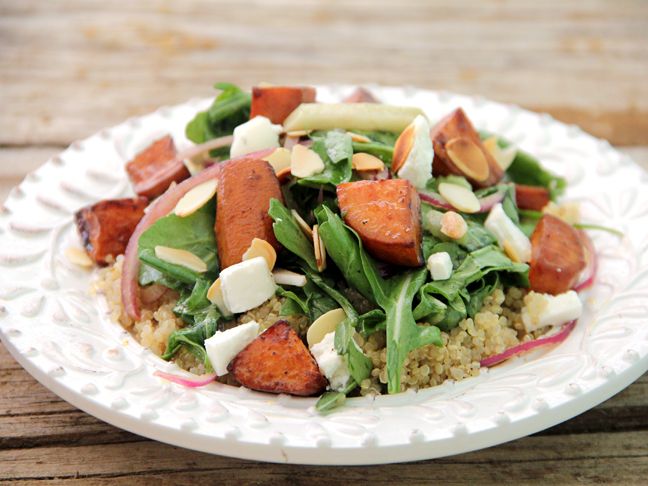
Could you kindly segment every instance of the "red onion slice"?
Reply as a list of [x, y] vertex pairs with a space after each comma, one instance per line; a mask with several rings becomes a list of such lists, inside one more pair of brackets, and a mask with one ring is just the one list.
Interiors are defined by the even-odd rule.
[[182, 161], [186, 159], [191, 159], [204, 153], [215, 149], [227, 147], [231, 145], [234, 137], [230, 135], [210, 140], [201, 144], [192, 146], [178, 153], [176, 157], [176, 160]]
[[441, 209], [454, 210], [455, 208], [446, 201], [440, 194], [430, 191], [424, 192], [419, 192], [419, 196], [421, 200], [431, 205]]
[[595, 250], [590, 238], [583, 231], [579, 231], [580, 235], [586, 255], [587, 263], [586, 267], [581, 273], [578, 283], [573, 288], [574, 291], [579, 292], [584, 290], [592, 286], [596, 278], [598, 270], [598, 258]]
[[207, 374], [189, 378], [183, 376], [156, 370], [153, 375], [174, 383], [190, 388], [202, 387], [214, 381], [216, 377], [216, 374]]
[[[207, 180], [217, 177], [221, 168], [221, 164], [215, 164], [175, 186], [171, 187], [150, 205], [146, 213], [137, 226], [130, 239], [125, 252], [121, 282], [121, 296], [124, 309], [127, 315], [134, 319], [139, 319], [141, 315], [138, 292], [139, 288], [138, 281], [139, 266], [138, 251], [138, 242], [140, 235], [160, 218], [170, 213], [175, 207], [177, 203], [188, 191]], [[237, 160], [247, 158], [259, 158], [269, 154], [275, 149], [267, 149], [244, 155], [230, 160]]]
[[[424, 192], [418, 192], [421, 200], [431, 205], [441, 209], [452, 210], [456, 209], [449, 203], [439, 194], [432, 191], [426, 191]], [[501, 202], [505, 196], [505, 191], [499, 191], [479, 199], [480, 209], [475, 213], [485, 213], [490, 211], [492, 207]]]
[[561, 327], [559, 332], [550, 336], [543, 337], [511, 347], [503, 352], [486, 358], [480, 361], [480, 367], [490, 367], [502, 362], [512, 357], [544, 345], [555, 344], [562, 342], [567, 338], [574, 328], [577, 321], [573, 320], [565, 324]]

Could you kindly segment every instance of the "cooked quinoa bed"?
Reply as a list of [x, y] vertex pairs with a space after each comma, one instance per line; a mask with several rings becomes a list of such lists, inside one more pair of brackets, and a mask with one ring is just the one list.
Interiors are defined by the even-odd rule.
[[[402, 376], [402, 390], [409, 388], [418, 389], [438, 385], [449, 379], [458, 381], [479, 374], [479, 362], [486, 357], [499, 353], [522, 342], [531, 340], [545, 333], [547, 329], [541, 329], [530, 334], [525, 331], [520, 314], [527, 292], [523, 289], [512, 287], [504, 291], [498, 289], [485, 299], [482, 309], [473, 317], [461, 321], [457, 327], [448, 332], [442, 332], [443, 347], [431, 345], [422, 347], [411, 352], [406, 360]], [[113, 265], [101, 270], [92, 290], [105, 297], [111, 319], [118, 322], [143, 346], [150, 349], [159, 356], [164, 353], [170, 333], [185, 326], [184, 322], [172, 312], [178, 296], [174, 291], [168, 290], [156, 292], [153, 288], [144, 298], [151, 297], [151, 302], [142, 301], [142, 319], [133, 322], [123, 311], [121, 300], [120, 285], [123, 257], [119, 256]], [[385, 332], [379, 331], [359, 343], [373, 364], [371, 376], [360, 384], [361, 395], [383, 393], [387, 382]], [[309, 321], [305, 316], [280, 316], [282, 299], [274, 297], [261, 306], [242, 314], [234, 321], [227, 323], [226, 328], [254, 320], [258, 322], [263, 330], [281, 319], [288, 321], [301, 336], [305, 336]], [[199, 374], [204, 373], [204, 367], [190, 353], [180, 351], [174, 359], [177, 365], [186, 370]]]

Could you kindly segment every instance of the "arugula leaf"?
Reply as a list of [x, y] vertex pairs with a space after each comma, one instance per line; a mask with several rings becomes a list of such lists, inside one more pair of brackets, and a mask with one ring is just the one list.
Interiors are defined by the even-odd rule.
[[366, 338], [379, 330], [384, 330], [386, 327], [386, 317], [385, 312], [381, 309], [374, 309], [359, 316], [357, 322], [356, 326], [361, 335]]
[[354, 339], [354, 335], [356, 331], [355, 325], [357, 318], [348, 317], [336, 327], [334, 344], [336, 352], [340, 355], [346, 357], [347, 363], [351, 377], [358, 383], [369, 377], [373, 366], [371, 359], [367, 357]]
[[201, 274], [183, 266], [169, 263], [156, 257], [155, 252], [155, 246], [165, 246], [189, 251], [204, 261], [207, 266], [206, 276], [215, 276], [218, 271], [218, 260], [214, 230], [215, 206], [213, 200], [189, 216], [181, 218], [172, 213], [158, 220], [140, 236], [138, 243], [138, 255], [140, 260], [160, 272], [163, 276], [189, 284], [194, 284]]
[[345, 160], [350, 162], [353, 152], [351, 136], [344, 131], [332, 130], [327, 133], [324, 139], [324, 143], [328, 157], [335, 164], [341, 161]]
[[410, 271], [394, 277], [389, 282], [388, 298], [379, 305], [385, 309], [387, 320], [387, 359], [388, 393], [399, 393], [401, 389], [401, 375], [404, 362], [409, 352], [420, 347], [433, 344], [441, 347], [442, 343], [440, 331], [436, 326], [421, 326], [416, 323], [412, 310], [412, 300], [425, 281], [428, 270], [424, 267], [418, 270]]
[[321, 413], [324, 413], [339, 407], [345, 403], [347, 394], [348, 394], [359, 385], [351, 378], [342, 391], [329, 391], [322, 394], [316, 403], [316, 410]]
[[167, 276], [158, 270], [142, 262], [139, 271], [139, 285], [143, 287], [156, 283], [175, 290], [181, 290], [186, 285], [182, 282]]
[[317, 271], [317, 265], [314, 253], [313, 245], [304, 234], [297, 222], [291, 213], [281, 202], [276, 199], [271, 199], [268, 213], [274, 221], [273, 226], [273, 230], [276, 238], [285, 248], [300, 258], [313, 270]]
[[[235, 85], [228, 83], [216, 83], [214, 87], [223, 91], [215, 99], [211, 106], [205, 111], [197, 113], [195, 117], [186, 126], [185, 133], [188, 139], [199, 144], [215, 138], [232, 134], [235, 127], [249, 120], [251, 97]], [[229, 147], [215, 151], [210, 154], [215, 157], [229, 154]]]
[[339, 216], [323, 205], [314, 212], [319, 224], [319, 233], [324, 242], [328, 254], [335, 263], [350, 286], [354, 288], [368, 300], [373, 303], [378, 303], [382, 296], [382, 280], [376, 268], [375, 263], [362, 248], [361, 240], [355, 231], [345, 225]]
[[280, 286], [277, 286], [276, 295], [277, 295], [286, 299], [281, 308], [280, 314], [281, 316], [300, 315], [308, 315], [308, 303], [294, 292], [286, 290]]
[[204, 363], [207, 371], [211, 370], [211, 365], [204, 346], [204, 341], [214, 335], [218, 328], [218, 322], [222, 318], [216, 306], [212, 305], [201, 310], [193, 316], [194, 324], [190, 326], [174, 331], [169, 337], [167, 349], [162, 358], [168, 361], [184, 346], [193, 354]]
[[427, 268], [405, 272], [386, 281], [379, 276], [373, 262], [364, 250], [357, 234], [343, 223], [340, 217], [325, 207], [317, 209], [315, 214], [320, 225], [320, 234], [331, 257], [349, 284], [361, 293], [369, 300], [376, 303], [384, 310], [386, 318], [387, 346], [388, 393], [400, 393], [400, 382], [403, 363], [409, 352], [418, 347], [430, 344], [442, 345], [439, 329], [433, 326], [426, 327], [417, 325], [412, 312], [413, 298], [425, 281], [427, 274]]

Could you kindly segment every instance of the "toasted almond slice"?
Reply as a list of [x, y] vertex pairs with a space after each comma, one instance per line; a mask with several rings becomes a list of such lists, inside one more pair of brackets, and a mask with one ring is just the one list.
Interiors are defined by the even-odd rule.
[[88, 255], [83, 249], [76, 247], [68, 247], [65, 251], [65, 255], [68, 260], [71, 263], [78, 266], [86, 268], [91, 268], [94, 264]]
[[371, 139], [364, 135], [359, 134], [349, 131], [347, 131], [347, 133], [351, 138], [353, 142], [366, 143], [370, 143]]
[[317, 174], [323, 171], [325, 167], [324, 163], [317, 153], [302, 145], [297, 145], [293, 147], [291, 157], [291, 174], [297, 177], [304, 178]]
[[214, 197], [217, 189], [217, 179], [210, 179], [187, 192], [177, 203], [174, 211], [177, 216], [182, 217], [186, 217], [192, 214], [202, 207]]
[[318, 271], [323, 271], [326, 267], [326, 253], [324, 245], [319, 236], [319, 232], [318, 225], [314, 225], [312, 230], [313, 232], [313, 238], [314, 252]]
[[292, 209], [291, 212], [297, 223], [300, 228], [309, 239], [313, 240], [313, 231], [312, 229], [296, 210]]
[[211, 303], [215, 304], [224, 315], [230, 315], [231, 313], [225, 304], [222, 291], [222, 283], [219, 277], [213, 283], [210, 287], [207, 292], [207, 298]]
[[247, 260], [261, 256], [266, 260], [269, 269], [272, 270], [276, 262], [277, 257], [275, 249], [266, 240], [255, 238], [252, 241], [250, 246], [242, 256], [242, 260]]
[[272, 153], [262, 158], [264, 160], [270, 163], [274, 170], [277, 175], [281, 170], [286, 168], [290, 168], [291, 160], [291, 151], [283, 147], [280, 147], [275, 149]]
[[406, 127], [395, 142], [392, 160], [392, 170], [394, 173], [398, 172], [405, 163], [414, 145], [416, 132], [414, 123], [412, 123]]
[[440, 194], [455, 208], [460, 211], [467, 213], [474, 213], [480, 210], [480, 202], [471, 190], [457, 184], [447, 183], [439, 183], [438, 189]]
[[277, 269], [273, 271], [273, 276], [276, 284], [283, 285], [287, 285], [299, 287], [302, 287], [306, 285], [307, 281], [306, 277], [304, 275], [284, 269]]
[[467, 233], [467, 225], [464, 219], [458, 213], [451, 211], [447, 211], [441, 218], [441, 226], [440, 231], [447, 236], [455, 240], [462, 238]]
[[322, 341], [327, 334], [335, 331], [337, 327], [347, 316], [343, 309], [339, 308], [337, 309], [333, 309], [323, 314], [312, 323], [308, 329], [306, 337], [309, 348]]
[[384, 170], [385, 165], [379, 158], [367, 153], [357, 153], [352, 156], [352, 168], [358, 171], [377, 171]]
[[516, 248], [514, 244], [512, 244], [509, 240], [505, 240], [502, 245], [504, 251], [511, 260], [518, 263], [524, 263]]
[[286, 167], [276, 172], [276, 176], [279, 181], [280, 185], [286, 182], [291, 175], [291, 169], [290, 167]]
[[286, 132], [286, 136], [293, 138], [299, 138], [303, 136], [306, 136], [311, 133], [311, 130], [296, 130], [292, 131]]
[[189, 251], [163, 246], [156, 246], [154, 250], [155, 252], [155, 256], [160, 259], [169, 263], [182, 266], [199, 273], [203, 273], [207, 271], [207, 264], [197, 256]]
[[465, 137], [458, 137], [447, 141], [445, 147], [448, 156], [461, 172], [470, 178], [480, 182], [486, 180], [490, 173], [488, 162], [483, 152], [479, 146], [471, 140]]

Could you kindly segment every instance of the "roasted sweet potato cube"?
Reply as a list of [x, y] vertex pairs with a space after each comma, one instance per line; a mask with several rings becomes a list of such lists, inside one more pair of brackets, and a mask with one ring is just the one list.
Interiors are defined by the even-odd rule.
[[[478, 188], [491, 186], [500, 180], [503, 175], [503, 170], [481, 142], [479, 135], [462, 109], [458, 108], [438, 122], [436, 126], [432, 128], [431, 135], [434, 151], [433, 172], [434, 176], [451, 174], [465, 176], [473, 186]], [[449, 141], [456, 148], [453, 154], [459, 154], [461, 149], [461, 157], [454, 156], [454, 160], [448, 153], [448, 144]], [[461, 143], [455, 143], [459, 139], [463, 139]]]
[[130, 238], [140, 220], [144, 216], [144, 211], [148, 204], [148, 200], [143, 197], [99, 201], [93, 205], [85, 207], [75, 213], [75, 222], [84, 247], [92, 260], [99, 265], [106, 265], [112, 262], [116, 256], [123, 254]]
[[127, 163], [126, 170], [136, 193], [141, 196], [152, 199], [164, 193], [173, 182], [179, 183], [191, 175], [182, 161], [176, 159], [177, 151], [171, 136], [168, 135], [154, 142], [148, 147], [136, 155], [134, 159]]
[[316, 97], [316, 90], [312, 87], [265, 86], [263, 87], [253, 87], [250, 114], [250, 118], [257, 116], [264, 116], [270, 119], [274, 124], [281, 124], [286, 118], [293, 111], [302, 103], [314, 102]]
[[379, 103], [378, 99], [368, 90], [362, 87], [358, 87], [346, 97], [343, 100], [344, 103]]
[[230, 362], [228, 369], [240, 384], [250, 389], [273, 393], [284, 393], [303, 396], [310, 396], [320, 392], [327, 386], [327, 381], [320, 371], [317, 363], [293, 328], [286, 321], [278, 321], [259, 336], [245, 348]]
[[531, 237], [532, 252], [529, 275], [531, 289], [537, 292], [553, 294], [559, 294], [570, 290], [575, 284], [586, 263], [583, 245], [578, 233], [572, 226], [558, 218], [550, 215], [544, 215], [538, 223]]
[[215, 227], [220, 264], [223, 269], [240, 262], [243, 254], [249, 247], [254, 238], [264, 239], [278, 251], [280, 246], [275, 237], [272, 227], [273, 220], [268, 214], [269, 205], [272, 198], [283, 200], [279, 182], [270, 164], [263, 160], [250, 158], [229, 161], [223, 164], [219, 176], [217, 194], [217, 206]]
[[389, 179], [374, 181], [361, 181], [344, 183], [337, 186], [337, 193], [340, 210], [346, 223], [358, 233], [366, 250], [377, 259], [398, 265], [413, 267], [422, 266], [421, 238], [420, 201], [417, 191], [407, 179]]
[[550, 195], [549, 190], [543, 187], [516, 184], [515, 189], [517, 206], [521, 209], [540, 211], [550, 202]]

